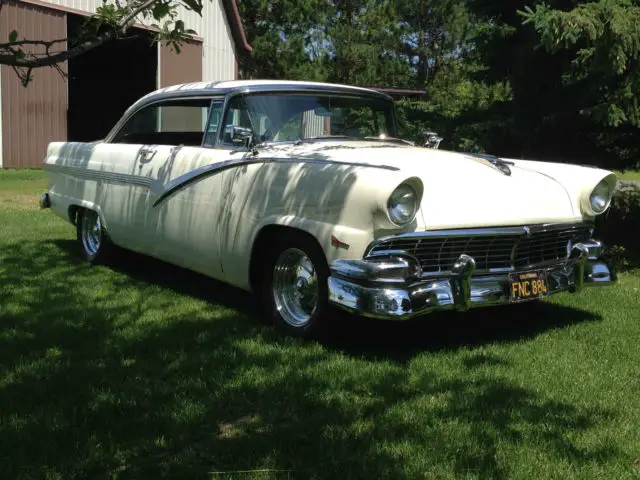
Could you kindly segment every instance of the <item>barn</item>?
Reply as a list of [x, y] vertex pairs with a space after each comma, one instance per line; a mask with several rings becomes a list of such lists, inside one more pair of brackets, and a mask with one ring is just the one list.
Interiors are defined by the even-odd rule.
[[[183, 10], [181, 17], [188, 28], [195, 30], [199, 36], [183, 46], [179, 55], [169, 47], [150, 43], [151, 31], [142, 25], [135, 26], [133, 38], [103, 45], [62, 64], [63, 75], [53, 68], [34, 69], [32, 82], [25, 88], [11, 67], [0, 66], [0, 168], [41, 167], [47, 143], [54, 141], [93, 141], [104, 137], [129, 105], [143, 95], [153, 90], [178, 83], [238, 79], [238, 59], [250, 52], [235, 0], [214, 0], [204, 2], [202, 15]], [[14, 29], [21, 39], [51, 40], [69, 37], [82, 20], [103, 4], [102, 0], [3, 0], [0, 15], [0, 32], [6, 35]]]

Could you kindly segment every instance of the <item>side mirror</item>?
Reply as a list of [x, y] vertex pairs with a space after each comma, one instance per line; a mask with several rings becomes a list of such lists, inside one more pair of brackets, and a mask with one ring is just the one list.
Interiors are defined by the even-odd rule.
[[437, 132], [426, 131], [422, 133], [425, 138], [424, 147], [434, 149], [438, 149], [439, 145], [443, 138], [438, 136]]
[[239, 145], [243, 145], [247, 147], [250, 145], [253, 137], [252, 129], [244, 127], [234, 126], [233, 125], [231, 133], [231, 140], [233, 144]]

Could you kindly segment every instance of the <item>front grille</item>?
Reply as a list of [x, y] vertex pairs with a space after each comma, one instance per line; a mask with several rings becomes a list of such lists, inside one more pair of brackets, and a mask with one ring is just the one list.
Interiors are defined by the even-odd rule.
[[449, 273], [460, 255], [465, 254], [472, 256], [476, 262], [476, 271], [480, 273], [489, 271], [514, 269], [564, 260], [567, 256], [569, 242], [575, 243], [589, 239], [591, 228], [587, 225], [578, 225], [559, 228], [533, 230], [527, 236], [523, 227], [521, 234], [514, 228], [506, 229], [509, 233], [497, 233], [487, 234], [480, 230], [476, 233], [469, 229], [462, 234], [448, 234], [442, 231], [427, 233], [423, 236], [416, 235], [393, 237], [376, 242], [368, 254], [389, 250], [403, 250], [415, 256], [420, 261], [424, 274]]

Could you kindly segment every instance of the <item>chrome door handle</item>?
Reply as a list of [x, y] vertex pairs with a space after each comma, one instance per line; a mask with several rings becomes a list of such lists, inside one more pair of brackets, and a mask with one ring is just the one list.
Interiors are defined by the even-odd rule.
[[140, 163], [139, 166], [150, 161], [153, 157], [157, 151], [153, 148], [146, 148], [144, 147], [139, 150]]

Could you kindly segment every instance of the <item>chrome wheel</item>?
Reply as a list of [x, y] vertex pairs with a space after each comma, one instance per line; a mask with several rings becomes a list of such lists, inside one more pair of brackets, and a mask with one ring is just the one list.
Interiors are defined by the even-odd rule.
[[102, 238], [102, 228], [100, 218], [96, 211], [87, 210], [82, 214], [81, 225], [81, 238], [83, 247], [87, 253], [92, 256], [96, 255], [100, 250]]
[[318, 302], [318, 281], [315, 267], [308, 256], [301, 250], [294, 248], [290, 248], [283, 251], [274, 265], [272, 292], [276, 307], [283, 320], [295, 327], [301, 327], [307, 324], [316, 310]]

